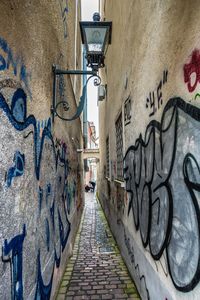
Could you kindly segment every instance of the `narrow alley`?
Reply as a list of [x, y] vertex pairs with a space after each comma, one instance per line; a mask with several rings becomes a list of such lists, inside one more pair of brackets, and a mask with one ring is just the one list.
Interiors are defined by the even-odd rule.
[[82, 219], [75, 243], [73, 255], [70, 259], [65, 271], [57, 297], [57, 300], [65, 300], [96, 299], [126, 299], [133, 300], [140, 299], [136, 288], [129, 275], [109, 228], [101, 207], [94, 193], [85, 193], [85, 207]]
[[0, 0], [0, 237], [0, 300], [76, 300], [87, 299], [200, 300], [200, 29], [200, 0], [46, 0]]

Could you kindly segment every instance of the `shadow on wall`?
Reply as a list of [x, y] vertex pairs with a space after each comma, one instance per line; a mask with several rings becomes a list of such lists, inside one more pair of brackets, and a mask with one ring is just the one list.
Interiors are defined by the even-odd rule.
[[0, 38], [0, 72], [1, 76], [0, 83], [0, 122], [1, 128], [0, 135], [1, 145], [0, 143], [1, 179], [0, 201], [1, 207], [0, 214], [1, 226], [0, 239], [2, 246], [2, 261], [0, 265], [0, 273], [2, 277], [0, 284], [0, 298], [11, 295], [11, 299], [26, 299], [30, 297], [36, 299], [50, 299], [54, 273], [56, 269], [60, 267], [62, 253], [66, 247], [71, 229], [71, 225], [68, 219], [77, 197], [77, 174], [71, 175], [69, 165], [67, 145], [63, 142], [55, 143], [51, 133], [51, 120], [39, 121], [32, 115], [27, 115], [27, 99], [31, 94], [29, 87], [29, 77], [25, 67], [19, 59], [15, 60], [12, 52], [4, 39]]

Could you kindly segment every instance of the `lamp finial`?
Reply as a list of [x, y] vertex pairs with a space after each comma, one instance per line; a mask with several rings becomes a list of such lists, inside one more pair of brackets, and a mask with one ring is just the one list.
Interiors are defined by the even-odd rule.
[[93, 21], [95, 22], [98, 21], [96, 22], [100, 21], [100, 14], [97, 12], [96, 11], [93, 15]]

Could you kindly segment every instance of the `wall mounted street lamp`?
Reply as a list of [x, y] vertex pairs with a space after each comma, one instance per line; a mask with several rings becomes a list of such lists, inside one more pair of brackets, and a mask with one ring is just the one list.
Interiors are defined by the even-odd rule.
[[[91, 68], [91, 70], [60, 70], [57, 66], [53, 65], [53, 102], [51, 107], [52, 119], [53, 123], [56, 116], [63, 120], [68, 121], [74, 120], [79, 117], [83, 110], [86, 97], [87, 89], [87, 83], [92, 77], [96, 77], [94, 81], [94, 85], [100, 85], [101, 80], [98, 74], [99, 68], [103, 68], [105, 66], [104, 61], [108, 45], [112, 43], [111, 42], [112, 22], [104, 22], [100, 21], [100, 16], [98, 12], [93, 15], [93, 21], [88, 22], [82, 21], [80, 23], [80, 27], [82, 42], [85, 45], [86, 51], [87, 66]], [[69, 118], [65, 118], [59, 115], [57, 110], [60, 105], [67, 111], [71, 109], [67, 101], [61, 101], [57, 102], [56, 95], [57, 77], [61, 75], [90, 75], [85, 84], [83, 88], [82, 96], [80, 97], [80, 101], [77, 110], [73, 116]]]

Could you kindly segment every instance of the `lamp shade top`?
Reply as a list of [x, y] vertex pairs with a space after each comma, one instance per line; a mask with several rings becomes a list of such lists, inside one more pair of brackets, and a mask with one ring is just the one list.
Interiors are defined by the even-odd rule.
[[86, 51], [89, 52], [99, 52], [104, 53], [105, 48], [106, 44], [110, 44], [111, 42], [111, 34], [112, 22], [93, 22], [89, 21], [91, 22], [80, 22], [80, 28], [81, 32], [82, 42], [86, 47]]

